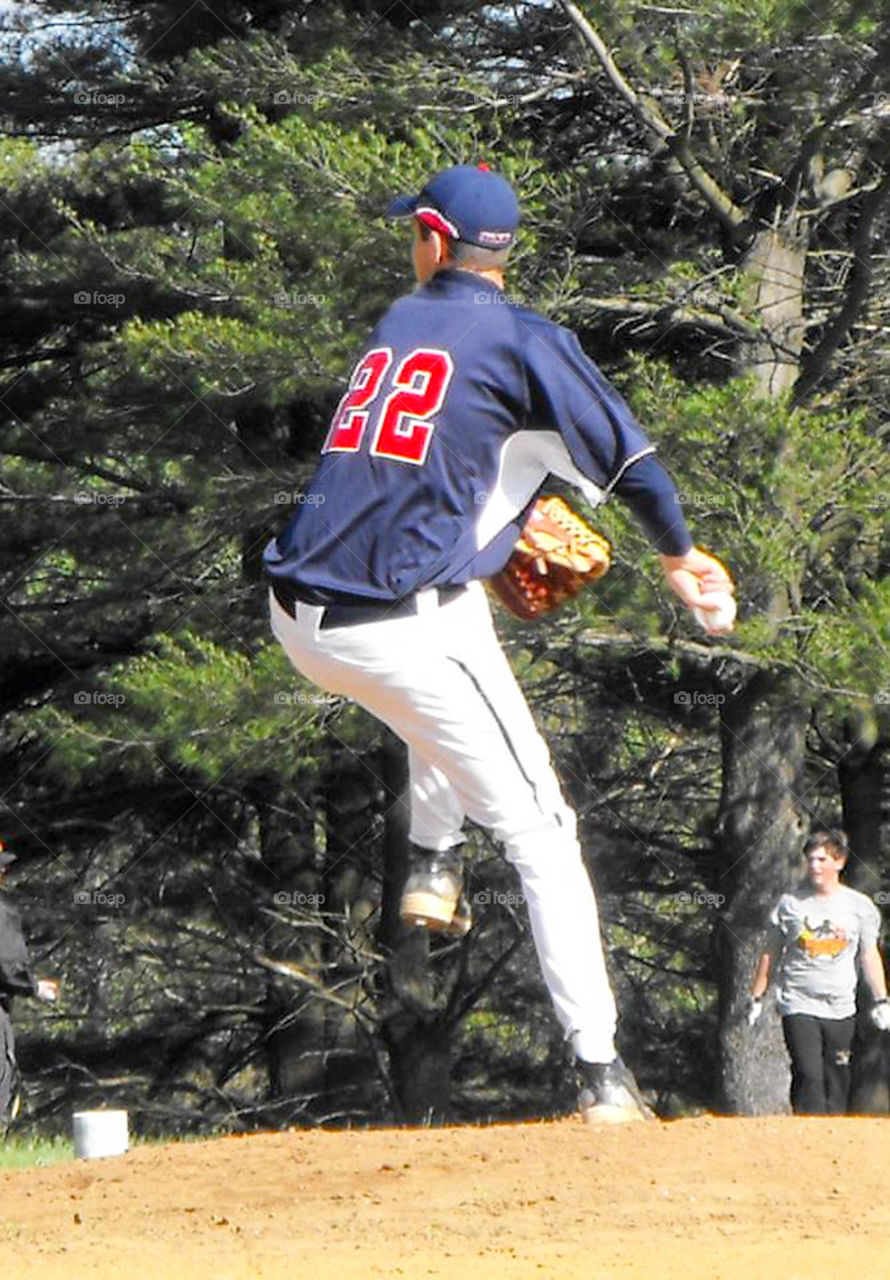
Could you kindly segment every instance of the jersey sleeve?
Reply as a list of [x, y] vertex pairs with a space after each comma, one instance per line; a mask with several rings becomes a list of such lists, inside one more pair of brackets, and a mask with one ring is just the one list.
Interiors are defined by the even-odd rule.
[[532, 423], [557, 429], [578, 469], [601, 488], [606, 496], [614, 492], [627, 503], [655, 549], [665, 554], [682, 555], [694, 545], [672, 480], [654, 456], [655, 447], [632, 414], [627, 404], [583, 350], [575, 333], [528, 313], [519, 316], [529, 398], [529, 412]]
[[664, 555], [679, 556], [690, 550], [693, 543], [674, 484], [661, 462], [651, 453], [626, 469], [612, 490], [623, 500], [627, 502], [647, 536], [653, 549]]

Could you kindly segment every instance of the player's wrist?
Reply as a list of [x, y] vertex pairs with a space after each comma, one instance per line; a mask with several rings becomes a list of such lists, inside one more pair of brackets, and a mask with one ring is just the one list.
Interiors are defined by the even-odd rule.
[[676, 553], [672, 554], [661, 552], [659, 555], [660, 560], [665, 569], [669, 570], [689, 568], [695, 559], [694, 553], [696, 549], [694, 546], [681, 553]]
[[665, 552], [659, 553], [661, 562], [666, 569], [687, 569], [697, 573], [706, 572], [710, 574], [725, 577], [728, 583], [732, 581], [729, 572], [719, 559], [708, 552], [693, 544], [685, 552], [672, 554]]

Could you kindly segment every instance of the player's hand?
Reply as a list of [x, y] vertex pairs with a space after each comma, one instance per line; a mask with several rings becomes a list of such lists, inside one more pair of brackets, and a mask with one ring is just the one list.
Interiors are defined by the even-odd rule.
[[[683, 556], [659, 556], [667, 584], [690, 610], [701, 609], [705, 612], [715, 607], [721, 597], [734, 595], [735, 587], [729, 571], [717, 558], [694, 546]], [[731, 621], [727, 626], [708, 627], [714, 633], [733, 630]]]
[[42, 978], [37, 980], [36, 998], [43, 1003], [53, 1003], [57, 1001], [59, 994], [59, 983], [55, 980]]
[[758, 997], [749, 996], [747, 1003], [746, 1014], [746, 1020], [749, 1027], [754, 1027], [762, 1015], [763, 1009], [763, 1003], [762, 998]]
[[880, 1032], [890, 1032], [890, 1001], [885, 997], [875, 1002], [870, 1012], [870, 1017], [873, 1024]]

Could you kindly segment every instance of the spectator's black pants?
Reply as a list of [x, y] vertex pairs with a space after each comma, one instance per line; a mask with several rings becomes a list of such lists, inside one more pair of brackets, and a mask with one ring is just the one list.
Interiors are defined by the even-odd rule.
[[783, 1021], [784, 1038], [791, 1058], [792, 1076], [791, 1097], [794, 1114], [844, 1114], [847, 1109], [850, 1081], [850, 1059], [856, 1021], [855, 1017], [834, 1020], [799, 1014], [784, 1016]]
[[18, 1076], [14, 1052], [14, 1040], [12, 1024], [9, 1014], [2, 1000], [0, 1000], [0, 1136], [4, 1132], [9, 1121], [12, 1117], [12, 1111], [17, 1091]]

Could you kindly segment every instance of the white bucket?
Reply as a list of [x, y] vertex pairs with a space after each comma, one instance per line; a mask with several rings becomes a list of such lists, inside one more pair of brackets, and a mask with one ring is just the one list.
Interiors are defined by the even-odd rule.
[[128, 1149], [128, 1112], [123, 1110], [97, 1110], [73, 1113], [73, 1131], [74, 1151], [76, 1158], [87, 1159], [124, 1154]]

